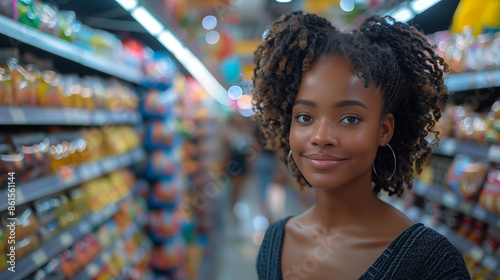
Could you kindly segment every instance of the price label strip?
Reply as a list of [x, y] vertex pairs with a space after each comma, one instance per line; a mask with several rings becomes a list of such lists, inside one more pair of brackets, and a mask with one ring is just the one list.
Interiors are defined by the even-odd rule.
[[35, 264], [35, 266], [39, 267], [48, 262], [48, 257], [45, 252], [41, 249], [39, 249], [37, 250], [31, 254], [31, 258], [32, 260]]
[[66, 232], [67, 233], [64, 233], [59, 236], [59, 240], [63, 246], [64, 248], [68, 248], [70, 246], [74, 243], [74, 239], [72, 235]]
[[468, 253], [471, 258], [476, 261], [480, 261], [481, 260], [485, 253], [485, 251], [479, 247], [477, 246], [473, 246], [469, 251]]
[[487, 216], [487, 215], [486, 211], [481, 208], [476, 206], [473, 210], [472, 213], [473, 217], [484, 222]]
[[500, 163], [500, 146], [496, 145], [491, 145], [488, 150], [488, 160], [491, 161], [495, 162]]
[[79, 226], [80, 232], [85, 233], [90, 232], [91, 228], [90, 224], [87, 222], [81, 222]]
[[92, 171], [92, 167], [86, 164], [82, 166], [79, 169], [80, 172], [82, 177], [82, 181], [87, 181], [93, 178], [94, 178]]
[[450, 208], [451, 208], [455, 209], [458, 203], [458, 201], [456, 197], [451, 193], [449, 192], [445, 192], [443, 195], [442, 200], [442, 204]]
[[481, 262], [482, 265], [486, 268], [492, 271], [494, 271], [498, 265], [498, 260], [494, 257], [490, 255], [487, 255]]
[[441, 148], [440, 150], [446, 155], [454, 155], [457, 147], [457, 141], [456, 141], [453, 139], [448, 139], [442, 143]]
[[19, 204], [26, 202], [26, 198], [21, 188], [17, 188], [15, 193], [16, 195], [16, 203]]
[[100, 269], [95, 263], [92, 263], [88, 265], [86, 269], [87, 274], [92, 278], [98, 273]]
[[27, 119], [25, 114], [24, 109], [20, 108], [9, 108], [9, 113], [11, 117], [12, 122], [18, 124], [23, 124], [27, 123]]

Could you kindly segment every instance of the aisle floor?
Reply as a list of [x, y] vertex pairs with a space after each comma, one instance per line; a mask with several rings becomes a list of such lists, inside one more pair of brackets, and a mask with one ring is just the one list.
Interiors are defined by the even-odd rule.
[[[229, 207], [229, 190], [226, 190], [220, 197], [217, 203], [217, 227], [220, 231], [215, 241], [214, 259], [209, 273], [204, 280], [253, 280], [258, 279], [256, 269], [256, 261], [260, 243], [265, 232], [266, 220], [263, 220], [263, 216], [262, 211], [259, 206], [258, 189], [253, 176], [249, 176], [244, 186], [242, 193], [241, 198], [235, 207], [237, 215], [237, 218], [228, 211]], [[268, 196], [272, 206], [271, 213], [274, 219], [279, 219], [291, 215], [296, 215], [304, 210], [296, 193], [288, 188], [277, 184], [272, 184], [268, 191]]]

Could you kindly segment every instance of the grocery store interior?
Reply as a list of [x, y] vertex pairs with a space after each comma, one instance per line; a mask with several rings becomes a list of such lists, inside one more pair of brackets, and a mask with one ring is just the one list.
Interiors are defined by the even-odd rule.
[[300, 189], [278, 153], [263, 150], [257, 123], [252, 119], [252, 96], [253, 54], [273, 20], [294, 9], [321, 15], [343, 30], [353, 29], [371, 15], [390, 15], [399, 21], [419, 26], [436, 51], [451, 66], [444, 78], [449, 92], [442, 100], [442, 118], [437, 124], [441, 139], [420, 174], [415, 176], [413, 188], [400, 197], [380, 197], [396, 207], [416, 223], [421, 222], [447, 237], [462, 253], [472, 279], [500, 279], [500, 32], [500, 0], [111, 0], [0, 0], [0, 279], [105, 279], [242, 280], [257, 279], [256, 259], [266, 228], [275, 221], [302, 212], [314, 204], [314, 189]]

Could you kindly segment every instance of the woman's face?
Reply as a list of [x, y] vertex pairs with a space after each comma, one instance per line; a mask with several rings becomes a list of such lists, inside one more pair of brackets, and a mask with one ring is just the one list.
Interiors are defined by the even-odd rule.
[[298, 94], [293, 105], [290, 135], [290, 144], [294, 161], [309, 184], [318, 189], [334, 189], [342, 186], [370, 182], [373, 162], [379, 146], [387, 144], [392, 136], [394, 124], [393, 116], [390, 114], [382, 117], [382, 110], [383, 104], [382, 95], [372, 86], [365, 88], [363, 79], [358, 78], [349, 62], [341, 56], [324, 56], [315, 60], [310, 71], [306, 72], [302, 79]]

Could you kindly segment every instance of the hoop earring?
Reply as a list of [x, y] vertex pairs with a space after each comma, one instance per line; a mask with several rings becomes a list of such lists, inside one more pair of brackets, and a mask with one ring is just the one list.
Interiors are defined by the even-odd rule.
[[288, 154], [287, 160], [287, 164], [289, 169], [293, 174], [294, 172], [291, 167], [290, 161], [292, 154], [292, 150], [290, 150]]
[[375, 164], [372, 164], [372, 168], [376, 176], [380, 178], [381, 179], [387, 180], [387, 181], [391, 180], [394, 175], [396, 171], [396, 167], [397, 165], [395, 153], [391, 146], [387, 143], [387, 147], [389, 147], [392, 153], [394, 161], [394, 167], [392, 173], [389, 178], [384, 178], [378, 175], [378, 174], [374, 165]]

